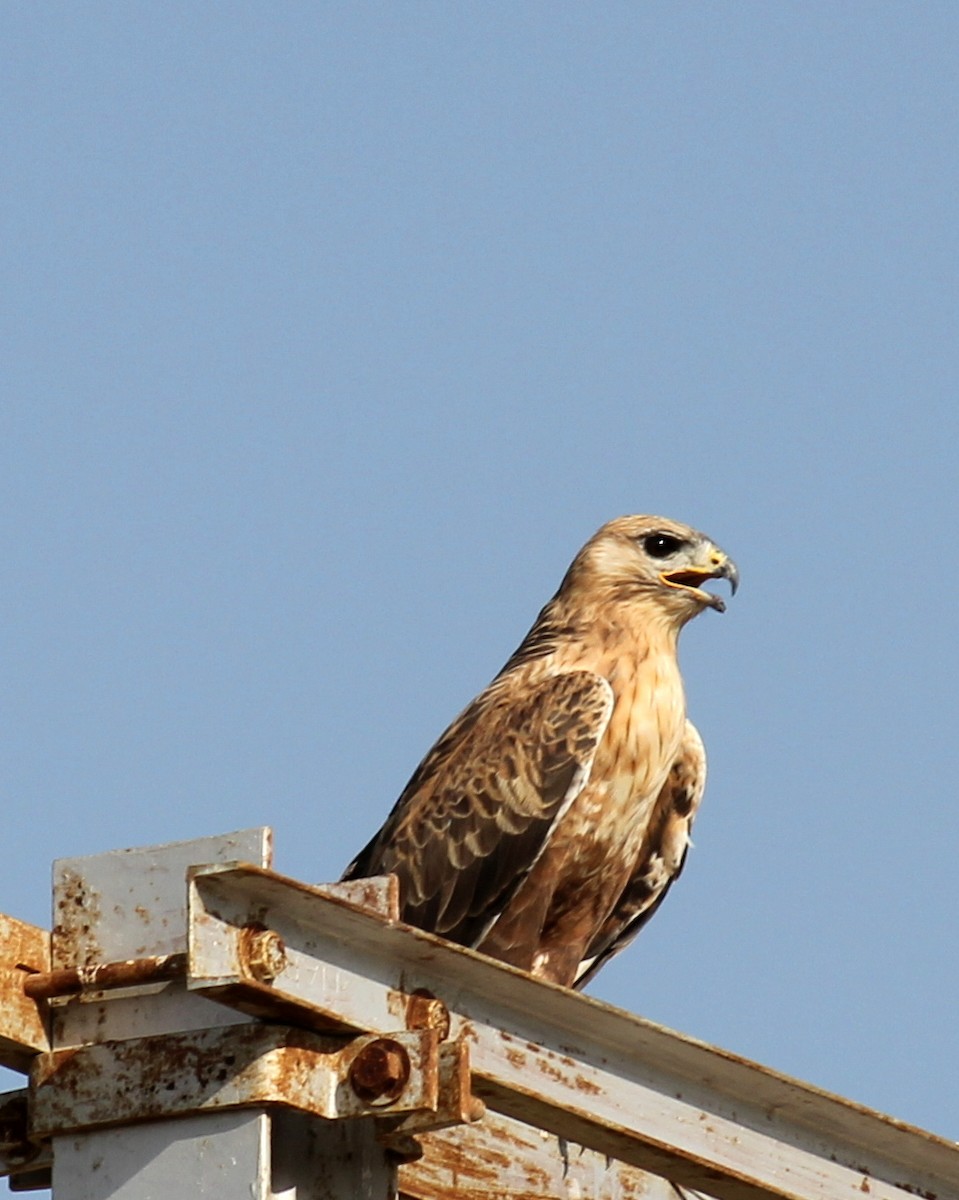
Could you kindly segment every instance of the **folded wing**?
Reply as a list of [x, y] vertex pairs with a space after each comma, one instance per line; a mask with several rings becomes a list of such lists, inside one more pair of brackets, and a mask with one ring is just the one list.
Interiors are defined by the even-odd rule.
[[612, 710], [613, 692], [605, 678], [587, 671], [572, 671], [547, 677], [534, 684], [502, 677], [473, 702], [436, 743], [404, 790], [383, 828], [347, 869], [344, 879], [392, 873], [399, 877], [402, 919], [465, 945], [474, 945], [496, 920], [541, 853], [555, 825], [585, 783]]

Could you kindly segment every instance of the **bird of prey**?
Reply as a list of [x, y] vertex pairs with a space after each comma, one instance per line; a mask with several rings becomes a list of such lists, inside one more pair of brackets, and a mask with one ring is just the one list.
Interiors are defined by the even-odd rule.
[[708, 580], [724, 578], [735, 593], [739, 574], [732, 560], [704, 534], [660, 516], [625, 516], [607, 523], [584, 545], [520, 646], [492, 682], [448, 727], [418, 767], [380, 830], [347, 869], [344, 880], [391, 873], [399, 877], [401, 919], [562, 985], [581, 986], [644, 926], [683, 867], [692, 822], [705, 784], [705, 756], [700, 736], [686, 717], [684, 691], [676, 656], [680, 628], [706, 608], [725, 611], [723, 599], [701, 587]]

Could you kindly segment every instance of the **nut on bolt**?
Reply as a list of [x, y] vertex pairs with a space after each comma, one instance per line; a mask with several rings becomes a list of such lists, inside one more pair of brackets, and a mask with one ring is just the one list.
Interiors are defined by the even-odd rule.
[[402, 1093], [411, 1076], [411, 1064], [407, 1050], [401, 1043], [389, 1038], [378, 1038], [363, 1046], [349, 1065], [348, 1078], [351, 1087], [359, 1099], [370, 1105], [388, 1105], [397, 1100]]
[[243, 927], [240, 932], [238, 949], [243, 970], [259, 982], [272, 982], [283, 970], [287, 963], [285, 943], [279, 934], [261, 925], [251, 924]]
[[450, 1015], [444, 1003], [424, 989], [418, 989], [409, 996], [406, 1014], [406, 1025], [409, 1030], [431, 1030], [436, 1032], [440, 1041], [445, 1041], [450, 1035]]

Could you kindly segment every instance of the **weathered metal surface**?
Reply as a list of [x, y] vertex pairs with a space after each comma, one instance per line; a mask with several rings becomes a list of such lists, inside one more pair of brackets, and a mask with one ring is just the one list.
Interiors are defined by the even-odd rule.
[[152, 847], [119, 850], [91, 856], [57, 860], [54, 865], [53, 967], [80, 967], [106, 961], [140, 958], [148, 955], [177, 953], [184, 950], [183, 900], [181, 883], [189, 866], [201, 860], [213, 863], [240, 862], [268, 865], [272, 860], [272, 837], [268, 829], [257, 828], [219, 836]]
[[250, 924], [242, 930], [239, 945], [242, 970], [253, 978], [261, 982], [271, 982], [282, 970], [285, 965], [285, 947], [282, 939], [274, 931], [263, 928], [256, 924]]
[[270, 1117], [251, 1111], [226, 1111], [170, 1122], [107, 1129], [97, 1133], [56, 1139], [53, 1179], [54, 1200], [166, 1200], [201, 1197], [205, 1200], [275, 1200], [271, 1182]]
[[[58, 860], [54, 865], [54, 923], [52, 941], [52, 969], [72, 969], [105, 963], [179, 954], [186, 950], [184, 881], [188, 866], [199, 861], [218, 863], [241, 861], [266, 866], [272, 861], [272, 835], [268, 829], [257, 828], [163, 846], [119, 850], [97, 855]], [[182, 988], [159, 982], [125, 992], [86, 993], [51, 1002], [52, 1044], [57, 1048], [125, 1037], [138, 1037], [238, 1022], [239, 1017], [184, 992]], [[148, 1006], [141, 1002], [147, 993], [151, 998]]]
[[[272, 1200], [394, 1200], [396, 1193], [396, 1171], [391, 1156], [385, 1156], [374, 1121], [325, 1122], [281, 1111], [273, 1119]], [[238, 1199], [246, 1200], [245, 1194], [236, 1193]]]
[[486, 1106], [472, 1094], [468, 1044], [462, 1039], [455, 1042], [448, 1042], [439, 1046], [437, 1101], [435, 1110], [428, 1112], [415, 1112], [381, 1124], [390, 1134], [385, 1140], [388, 1145], [402, 1137], [418, 1136], [423, 1133], [481, 1121], [486, 1116]]
[[[224, 1109], [286, 1107], [328, 1119], [409, 1112], [435, 1113], [438, 1101], [438, 1043], [430, 1031], [397, 1033], [388, 1038], [365, 1036], [347, 1040], [279, 1027], [252, 1024], [141, 1039], [116, 1041], [38, 1055], [31, 1076], [32, 1100], [31, 1133], [34, 1138], [51, 1137], [79, 1130], [165, 1119]], [[402, 1057], [403, 1073], [389, 1076], [384, 1064], [392, 1056]], [[355, 1081], [359, 1076], [366, 1085], [358, 1091]]]
[[410, 1029], [432, 1029], [437, 1031], [441, 1040], [448, 1039], [450, 1031], [450, 1013], [442, 1001], [422, 990], [413, 992], [409, 998], [406, 1011], [406, 1026]]
[[325, 883], [317, 886], [325, 895], [340, 899], [353, 906], [364, 909], [388, 921], [399, 921], [399, 884], [396, 875], [386, 875], [335, 883]]
[[491, 1112], [481, 1123], [427, 1134], [421, 1138], [424, 1154], [418, 1161], [402, 1166], [399, 1173], [400, 1194], [416, 1200], [543, 1200], [681, 1200], [681, 1194], [667, 1181], [572, 1143], [561, 1142], [553, 1135]]
[[[399, 1026], [417, 988], [440, 998], [451, 1012], [451, 1036], [465, 1036], [470, 1044], [475, 1091], [496, 1111], [723, 1200], [756, 1200], [761, 1197], [815, 1200], [900, 1200], [914, 1194], [959, 1199], [959, 1146], [590, 999], [543, 982], [417, 930], [378, 919], [323, 890], [250, 868], [209, 868], [190, 873], [189, 986], [259, 1016], [277, 1013], [308, 1026], [387, 1032]], [[251, 920], [261, 921], [284, 939], [287, 964], [268, 987], [244, 976], [239, 966], [238, 931]]]
[[[171, 1196], [203, 1196], [208, 1200], [270, 1200], [270, 1117], [251, 1110], [212, 1112], [196, 1117], [69, 1134], [53, 1138], [55, 1200], [140, 1200]], [[53, 968], [57, 969], [180, 953], [185, 950], [185, 874], [190, 863], [244, 861], [267, 865], [272, 860], [270, 831], [256, 829], [212, 838], [59, 861], [54, 868]], [[160, 982], [138, 986], [134, 991], [85, 994], [53, 1002], [52, 1048], [58, 1050], [116, 1040], [245, 1023], [246, 1019], [186, 993], [181, 984]]]
[[50, 968], [50, 934], [37, 926], [0, 914], [0, 1065], [19, 1071], [26, 1071], [34, 1054], [49, 1047], [46, 1008], [24, 994], [24, 983], [32, 973], [48, 972]]

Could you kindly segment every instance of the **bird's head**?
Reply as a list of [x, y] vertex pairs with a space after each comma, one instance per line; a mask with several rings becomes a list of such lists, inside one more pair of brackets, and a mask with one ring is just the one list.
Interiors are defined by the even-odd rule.
[[708, 607], [723, 613], [726, 604], [721, 597], [704, 589], [702, 585], [709, 580], [726, 578], [735, 594], [739, 580], [738, 570], [727, 554], [703, 534], [685, 525], [660, 516], [622, 516], [604, 525], [585, 545], [572, 565], [567, 580], [571, 585], [623, 600], [643, 599], [654, 604], [671, 623], [681, 625]]

